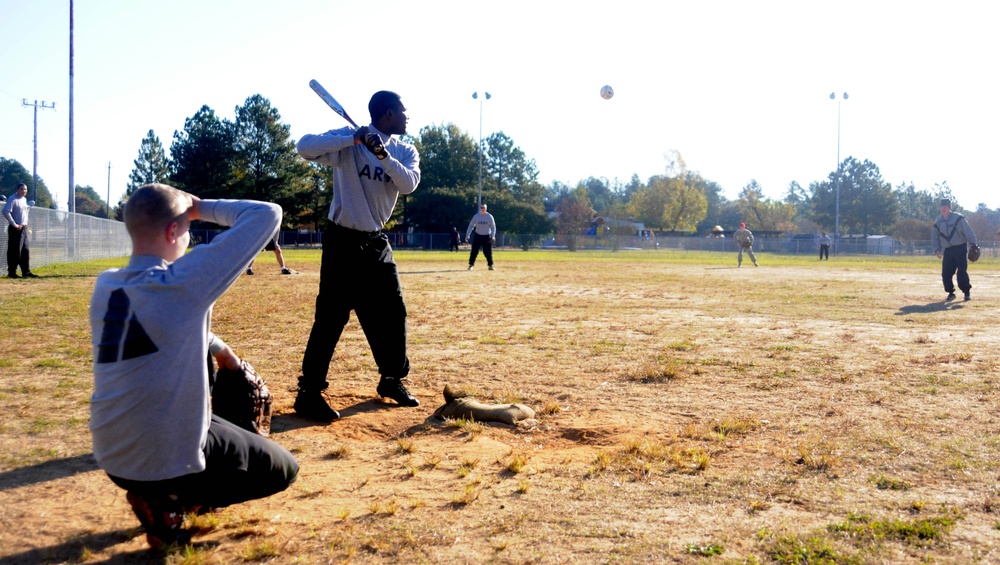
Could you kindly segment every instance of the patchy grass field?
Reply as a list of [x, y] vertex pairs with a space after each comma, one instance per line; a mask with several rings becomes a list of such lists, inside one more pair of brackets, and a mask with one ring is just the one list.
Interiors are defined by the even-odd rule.
[[[374, 396], [377, 374], [361, 329], [352, 318], [334, 360], [329, 393], [344, 419], [325, 427], [298, 419], [290, 409], [318, 286], [319, 251], [285, 250], [286, 262], [299, 274], [281, 277], [270, 252], [216, 304], [214, 329], [266, 377], [275, 396], [274, 439], [294, 452], [302, 463], [299, 481], [280, 495], [188, 519], [202, 531], [191, 547], [166, 555], [150, 554], [125, 499], [93, 462], [88, 429], [91, 360], [87, 308], [96, 273], [123, 261], [47, 267], [38, 281], [0, 280], [0, 350], [0, 562], [315, 563], [362, 562], [981, 563], [1000, 563], [1000, 430], [998, 424], [999, 263], [985, 260], [972, 266], [973, 301], [945, 303], [934, 258], [833, 258], [760, 256], [761, 268], [735, 268], [735, 254], [660, 252], [498, 252], [497, 271], [467, 270], [465, 253], [397, 252], [410, 320], [411, 389], [423, 403], [416, 409], [396, 408]], [[480, 401], [528, 403], [541, 415], [538, 426], [527, 429], [430, 418], [446, 383], [476, 392]]]

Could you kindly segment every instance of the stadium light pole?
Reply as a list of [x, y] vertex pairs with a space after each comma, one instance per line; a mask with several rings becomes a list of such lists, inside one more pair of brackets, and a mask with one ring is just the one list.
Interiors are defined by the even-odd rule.
[[488, 92], [484, 92], [484, 99], [480, 99], [478, 92], [474, 92], [472, 96], [473, 100], [479, 100], [480, 107], [479, 134], [479, 171], [477, 208], [482, 205], [482, 170], [483, 160], [482, 137], [482, 126], [483, 104], [484, 100], [489, 100], [492, 95]]
[[840, 165], [841, 119], [841, 101], [849, 99], [848, 93], [842, 92], [842, 98], [838, 99], [836, 92], [831, 92], [830, 99], [837, 101], [838, 109], [837, 132], [837, 165], [835, 171], [835, 246], [834, 250], [835, 254], [839, 251], [839, 240], [840, 236], [839, 223], [840, 189]]

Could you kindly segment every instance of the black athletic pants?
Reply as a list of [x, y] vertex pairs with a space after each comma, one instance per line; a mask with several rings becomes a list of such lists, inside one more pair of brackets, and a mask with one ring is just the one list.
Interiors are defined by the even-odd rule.
[[213, 414], [209, 427], [207, 441], [204, 451], [207, 466], [204, 471], [161, 481], [135, 481], [109, 475], [112, 481], [121, 488], [148, 497], [176, 496], [178, 504], [183, 507], [221, 508], [237, 503], [266, 497], [284, 490], [296, 480], [299, 467], [292, 454], [273, 441], [243, 429]]
[[967, 269], [968, 265], [967, 256], [967, 243], [955, 246], [950, 247], [943, 249], [942, 265], [942, 278], [945, 291], [949, 293], [955, 292], [955, 287], [952, 278], [957, 272], [957, 280], [958, 288], [964, 293], [971, 291], [971, 285]]
[[345, 228], [330, 223], [322, 238], [322, 259], [319, 291], [316, 301], [315, 317], [303, 359], [302, 374], [298, 382], [300, 390], [315, 391], [324, 390], [328, 387], [327, 374], [336, 346], [353, 309], [372, 350], [374, 360], [383, 378], [403, 378], [409, 373], [409, 363], [406, 350], [406, 310], [397, 269], [387, 237], [379, 232], [362, 232]]
[[483, 235], [473, 232], [469, 262], [470, 267], [474, 265], [479, 252], [481, 248], [489, 266], [493, 266], [492, 247], [492, 241], [490, 235]]
[[20, 267], [22, 276], [30, 272], [28, 239], [26, 231], [28, 227], [23, 225], [21, 231], [12, 226], [8, 225], [7, 259], [8, 267], [8, 275], [15, 275], [18, 267]]
[[820, 256], [820, 260], [823, 260], [825, 255], [825, 259], [829, 260], [829, 245], [820, 245], [820, 250], [819, 254]]

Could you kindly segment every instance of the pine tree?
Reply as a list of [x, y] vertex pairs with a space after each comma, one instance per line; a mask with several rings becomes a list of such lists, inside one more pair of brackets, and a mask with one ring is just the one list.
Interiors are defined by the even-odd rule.
[[115, 209], [116, 219], [123, 219], [122, 210], [129, 197], [140, 187], [152, 183], [169, 183], [170, 164], [164, 151], [163, 146], [153, 130], [149, 130], [148, 135], [141, 141], [138, 157], [134, 162], [134, 168], [130, 174], [127, 189], [120, 199]]

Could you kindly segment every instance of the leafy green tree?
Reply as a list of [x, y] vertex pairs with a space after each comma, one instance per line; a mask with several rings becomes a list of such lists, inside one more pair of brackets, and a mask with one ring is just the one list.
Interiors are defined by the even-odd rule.
[[483, 172], [483, 192], [485, 201], [488, 193], [509, 193], [518, 201], [541, 205], [545, 190], [537, 181], [538, 173], [534, 160], [527, 158], [523, 151], [514, 144], [513, 140], [502, 132], [496, 132], [484, 141]]
[[623, 194], [624, 190], [624, 186], [613, 186], [611, 182], [606, 178], [590, 177], [579, 182], [586, 190], [594, 208], [598, 214], [605, 216], [612, 216], [612, 211], [617, 209], [624, 200]]
[[748, 224], [752, 225], [754, 229], [769, 231], [789, 231], [794, 229], [795, 206], [791, 203], [776, 201], [764, 197], [762, 189], [756, 180], [751, 180], [740, 192], [738, 203], [741, 215]]
[[717, 225], [722, 225], [723, 221], [723, 211], [728, 200], [724, 195], [722, 188], [718, 183], [703, 178], [699, 175], [693, 173], [688, 180], [689, 183], [699, 189], [704, 195], [706, 199], [706, 211], [705, 216], [697, 225], [695, 230], [699, 233], [708, 233]]
[[331, 166], [309, 161], [309, 176], [306, 182], [306, 189], [295, 193], [294, 197], [296, 201], [291, 213], [286, 210], [285, 215], [291, 225], [304, 226], [316, 231], [322, 231], [322, 227], [329, 213], [329, 209], [332, 201], [333, 185], [333, 170]]
[[980, 242], [989, 241], [995, 241], [1000, 233], [1000, 209], [996, 210], [992, 210], [982, 203], [980, 203], [972, 214], [966, 214], [966, 218]]
[[685, 163], [677, 151], [667, 154], [666, 174], [652, 177], [644, 190], [633, 195], [629, 209], [634, 217], [648, 226], [679, 232], [692, 232], [706, 216], [708, 203], [702, 187], [704, 183], [700, 176], [687, 170]]
[[810, 193], [805, 189], [796, 181], [791, 181], [786, 192], [785, 202], [794, 206], [795, 210], [794, 220], [804, 220], [809, 218], [811, 210], [810, 207]]
[[833, 228], [836, 214], [836, 186], [839, 179], [840, 195], [840, 225], [842, 233], [874, 234], [885, 233], [899, 218], [899, 207], [896, 195], [888, 182], [884, 181], [877, 166], [869, 160], [859, 161], [852, 157], [847, 157], [841, 164], [837, 171], [830, 173], [829, 180], [810, 185], [813, 192], [812, 205], [815, 219], [819, 224]]
[[695, 230], [699, 221], [704, 220], [707, 210], [707, 200], [703, 192], [688, 182], [686, 177], [678, 176], [668, 180], [666, 188], [668, 196], [667, 203], [664, 212], [664, 220], [663, 227], [673, 232], [689, 232]]
[[[426, 188], [420, 187], [407, 202], [407, 221], [421, 232], [432, 233], [449, 233], [452, 227], [457, 227], [462, 234], [470, 219], [475, 212], [477, 189], [473, 187], [437, 187], [431, 186]], [[490, 202], [490, 212], [497, 216], [494, 203]], [[498, 218], [498, 228], [503, 229]]]
[[417, 191], [402, 198], [402, 205], [397, 207], [400, 222], [404, 220], [407, 224], [427, 233], [447, 233], [455, 226], [461, 230], [475, 211], [478, 179], [478, 152], [473, 139], [452, 124], [437, 126], [427, 126], [421, 129], [418, 138], [412, 140], [420, 155], [421, 179]]
[[236, 153], [234, 138], [235, 129], [232, 123], [218, 118], [210, 107], [203, 105], [192, 117], [185, 119], [183, 130], [174, 132], [173, 141], [170, 148], [173, 170], [171, 176], [174, 186], [203, 198], [223, 198], [229, 195], [229, 187], [233, 180], [233, 169]]
[[75, 189], [75, 207], [76, 213], [102, 218], [107, 218], [107, 210], [105, 202], [91, 186], [83, 186], [77, 185]]
[[116, 219], [123, 220], [122, 210], [129, 197], [139, 188], [147, 184], [156, 183], [169, 183], [170, 165], [161, 142], [152, 129], [141, 142], [137, 158], [134, 162], [134, 169], [130, 172], [129, 181], [125, 192], [121, 197], [115, 209]]
[[230, 197], [274, 202], [280, 204], [286, 212], [282, 224], [288, 226], [288, 219], [297, 217], [303, 212], [296, 207], [303, 199], [296, 194], [309, 189], [311, 173], [306, 161], [300, 159], [295, 149], [295, 143], [290, 138], [290, 126], [281, 123], [280, 112], [271, 106], [270, 101], [259, 94], [249, 96], [242, 106], [237, 107], [234, 128], [234, 145], [233, 176], [230, 193]]
[[561, 198], [556, 207], [557, 218], [556, 216], [557, 233], [564, 235], [569, 250], [575, 250], [577, 246], [577, 237], [583, 229], [588, 227], [595, 213], [585, 187], [581, 185]]
[[9, 197], [13, 193], [18, 184], [23, 183], [28, 187], [28, 200], [35, 200], [35, 206], [46, 208], [56, 209], [49, 190], [43, 180], [39, 177], [36, 185], [37, 195], [32, 193], [33, 182], [31, 173], [17, 160], [0, 157], [0, 192]]
[[472, 138], [452, 123], [439, 126], [426, 126], [420, 130], [418, 138], [413, 141], [420, 155], [421, 182], [420, 188], [443, 188], [474, 187], [478, 186], [478, 155], [476, 145]]
[[939, 200], [931, 192], [924, 190], [917, 190], [912, 182], [907, 184], [901, 184], [896, 187], [895, 191], [900, 219], [913, 219], [932, 223], [940, 213]]

